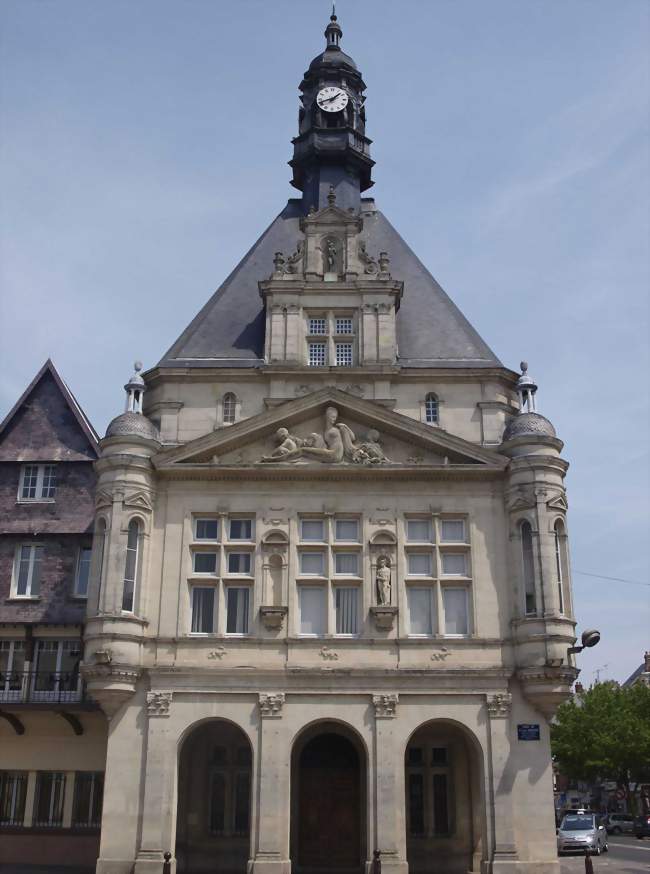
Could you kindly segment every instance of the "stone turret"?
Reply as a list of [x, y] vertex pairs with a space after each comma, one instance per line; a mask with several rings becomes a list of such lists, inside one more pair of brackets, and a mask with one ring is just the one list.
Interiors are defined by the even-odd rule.
[[98, 476], [92, 575], [89, 593], [84, 673], [90, 692], [110, 717], [135, 692], [141, 671], [144, 630], [147, 624], [143, 594], [148, 564], [148, 547], [155, 496], [154, 475], [151, 459], [161, 448], [159, 431], [141, 411], [146, 384], [140, 375], [141, 363], [136, 361], [134, 373], [125, 386], [126, 411], [112, 420], [100, 445], [100, 459], [95, 463]]
[[564, 482], [568, 464], [561, 456], [563, 445], [550, 421], [536, 410], [537, 385], [529, 375], [527, 362], [522, 362], [517, 388], [521, 409], [506, 425], [500, 451], [511, 458], [505, 493], [506, 507], [509, 517], [510, 543], [510, 575], [513, 582], [515, 607], [512, 621], [517, 673], [525, 695], [541, 712], [550, 717], [559, 703], [568, 696], [577, 672], [567, 651], [575, 639], [575, 624], [572, 607], [566, 519], [567, 503]]

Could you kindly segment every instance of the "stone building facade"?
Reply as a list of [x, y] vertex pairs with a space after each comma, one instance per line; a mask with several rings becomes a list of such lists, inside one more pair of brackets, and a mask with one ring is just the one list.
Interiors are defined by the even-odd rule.
[[51, 361], [47, 361], [0, 426], [0, 859], [7, 864], [74, 864], [92, 871], [98, 856], [102, 790], [106, 743], [106, 718], [86, 696], [80, 673], [93, 532], [95, 476], [93, 465], [98, 456], [98, 437]]
[[99, 873], [160, 872], [165, 852], [178, 873], [301, 874], [369, 872], [374, 852], [380, 852], [383, 874], [475, 872], [557, 874], [548, 720], [577, 675], [566, 649], [574, 642], [568, 556], [562, 443], [535, 407], [536, 387], [524, 366], [520, 376], [502, 365], [369, 197], [372, 170], [361, 72], [340, 47], [341, 28], [332, 15], [324, 49], [303, 75], [292, 184], [303, 194], [288, 204], [158, 364], [127, 383], [127, 411], [110, 423], [98, 458], [95, 533], [83, 672], [91, 693], [109, 716]]

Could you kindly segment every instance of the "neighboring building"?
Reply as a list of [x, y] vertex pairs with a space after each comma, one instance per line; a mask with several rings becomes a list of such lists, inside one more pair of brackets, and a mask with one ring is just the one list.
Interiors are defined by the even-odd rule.
[[645, 652], [644, 657], [644, 661], [627, 679], [622, 685], [624, 688], [640, 683], [650, 686], [650, 652]]
[[106, 750], [106, 719], [95, 703], [87, 700], [79, 670], [83, 647], [83, 624], [86, 607], [93, 530], [95, 475], [93, 466], [98, 454], [98, 436], [49, 359], [0, 426], [0, 862], [8, 864], [72, 864], [92, 870], [98, 854], [103, 775]]
[[562, 446], [550, 422], [535, 411], [535, 383], [503, 366], [370, 199], [360, 197], [372, 184], [361, 73], [339, 46], [341, 29], [332, 15], [325, 50], [313, 60], [300, 85], [299, 134], [294, 140], [293, 183], [303, 197], [290, 201], [156, 367], [127, 383], [128, 410], [109, 424], [98, 463], [97, 512], [83, 671], [90, 691], [110, 717], [99, 873], [160, 872], [167, 850], [178, 873], [273, 874], [368, 871], [375, 850], [380, 850], [383, 874], [475, 872], [558, 874], [548, 720], [577, 676], [566, 650], [574, 643]]

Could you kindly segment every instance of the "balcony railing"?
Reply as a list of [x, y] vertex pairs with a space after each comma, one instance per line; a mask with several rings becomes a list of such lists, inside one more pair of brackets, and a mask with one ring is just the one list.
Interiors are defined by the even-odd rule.
[[84, 700], [84, 690], [82, 680], [78, 672], [28, 671], [30, 672], [0, 672], [0, 703], [32, 703], [55, 704], [78, 702]]

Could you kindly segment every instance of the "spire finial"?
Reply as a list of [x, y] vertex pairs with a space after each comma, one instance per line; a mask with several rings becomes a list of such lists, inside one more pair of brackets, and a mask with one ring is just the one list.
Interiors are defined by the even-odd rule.
[[342, 35], [342, 31], [337, 19], [335, 3], [333, 1], [332, 12], [330, 17], [330, 21], [325, 31], [325, 35], [327, 43], [326, 48], [329, 49], [339, 49], [339, 42]]
[[519, 414], [525, 413], [536, 412], [536, 406], [535, 397], [538, 387], [534, 381], [528, 374], [528, 361], [520, 361], [521, 375], [517, 382], [517, 392], [519, 396], [520, 406]]
[[126, 392], [126, 411], [131, 412], [142, 413], [142, 400], [144, 392], [146, 388], [145, 383], [140, 373], [144, 364], [139, 360], [134, 361], [134, 372], [127, 383], [124, 387]]

